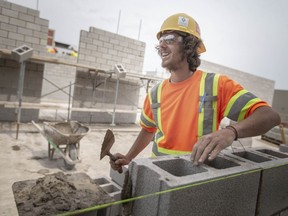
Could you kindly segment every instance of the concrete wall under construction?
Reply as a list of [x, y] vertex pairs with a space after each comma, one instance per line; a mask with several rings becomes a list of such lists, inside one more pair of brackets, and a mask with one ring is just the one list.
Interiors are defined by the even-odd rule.
[[137, 40], [132, 39], [127, 37], [103, 30], [94, 27], [90, 27], [89, 31], [81, 30], [80, 36], [79, 49], [78, 63], [95, 67], [96, 68], [104, 70], [113, 70], [115, 64], [122, 64], [128, 73], [130, 72], [142, 74], [143, 70], [143, 66], [145, 49], [145, 43]]
[[[10, 50], [14, 49], [25, 44], [33, 49], [33, 55], [47, 55], [46, 49], [48, 25], [48, 21], [39, 17], [39, 11], [28, 8], [15, 4], [0, 0], [0, 48]], [[20, 64], [9, 57], [5, 59], [3, 58], [0, 59], [0, 70], [1, 74], [0, 85], [0, 101], [13, 102], [17, 102], [18, 100], [17, 93], [18, 95], [18, 82], [19, 78]], [[28, 62], [26, 65], [23, 95], [22, 102], [39, 103], [42, 90], [42, 80], [44, 72], [44, 65], [36, 63]], [[0, 107], [0, 112], [1, 120], [6, 121], [15, 121], [16, 117], [15, 112], [15, 108]], [[21, 121], [25, 121], [38, 120], [38, 116], [39, 110], [35, 109], [23, 109], [21, 113]]]
[[[51, 105], [58, 105], [61, 109], [41, 109], [39, 112], [39, 119], [43, 120], [58, 121], [68, 120], [68, 115], [69, 109], [68, 111], [69, 101], [69, 94], [71, 95], [70, 99], [73, 100], [74, 85], [75, 81], [76, 73], [76, 68], [72, 66], [60, 65], [59, 64], [45, 63], [43, 81], [42, 91], [41, 98], [41, 104], [48, 105], [47, 108]], [[69, 56], [56, 55], [57, 59], [63, 61], [71, 63], [77, 63], [77, 58]], [[72, 104], [72, 101], [69, 103]]]
[[[122, 64], [125, 70], [129, 72], [141, 74], [143, 69], [143, 65], [145, 48], [145, 43], [140, 41], [92, 27], [87, 31], [82, 30], [80, 35], [78, 63], [84, 65], [95, 67], [108, 72], [114, 72], [115, 64]], [[72, 111], [72, 118], [84, 122], [112, 123], [112, 117], [117, 89], [117, 81], [116, 77], [90, 70], [89, 71], [77, 68], [75, 91], [73, 102], [73, 108], [80, 108]], [[141, 83], [139, 79], [125, 77], [119, 80], [118, 98], [115, 110], [115, 123], [135, 123], [136, 119]], [[85, 110], [85, 108], [90, 108], [90, 111]]]
[[0, 0], [0, 47], [5, 49], [12, 50], [24, 44], [28, 46], [33, 48], [33, 55], [47, 55], [46, 47], [47, 41], [48, 24], [49, 24], [48, 20], [39, 17], [39, 11], [5, 1]]
[[[57, 61], [63, 61], [74, 64], [78, 63], [98, 69], [109, 71], [113, 71], [114, 65], [119, 63], [123, 65], [127, 72], [142, 73], [145, 47], [145, 43], [112, 33], [91, 27], [89, 31], [81, 31], [78, 58], [62, 55], [61, 53], [51, 54], [47, 52], [47, 37], [49, 21], [39, 17], [39, 11], [28, 8], [12, 3], [6, 1], [0, 0], [0, 49], [12, 50], [24, 44], [33, 48], [33, 55], [40, 57], [48, 57]], [[76, 120], [83, 122], [111, 122], [111, 109], [114, 105], [114, 101], [116, 90], [116, 81], [115, 76], [109, 78], [105, 77], [99, 79], [105, 79], [105, 89], [103, 83], [94, 90], [92, 82], [102, 76], [97, 75], [96, 79], [89, 77], [89, 71], [71, 66], [49, 63], [45, 63], [41, 66], [29, 62], [26, 68], [26, 72], [23, 102], [30, 102], [25, 95], [29, 89], [35, 89], [35, 95], [37, 98], [31, 100], [41, 104], [41, 110], [26, 108], [25, 113], [34, 113], [25, 117], [26, 121], [42, 119], [47, 120], [58, 121], [67, 120], [69, 114]], [[125, 78], [121, 78], [119, 87], [116, 119], [116, 123], [131, 123], [136, 121], [136, 114], [139, 97], [139, 91], [141, 87], [141, 83], [139, 79]], [[17, 102], [17, 83], [19, 79], [19, 64], [9, 56], [1, 56], [1, 61], [0, 65], [1, 77], [5, 74], [9, 74], [8, 78], [14, 83], [12, 87], [7, 86], [7, 79], [1, 79], [0, 83], [1, 93], [1, 100], [4, 100], [2, 104], [9, 102]], [[15, 121], [15, 110], [10, 110], [5, 107], [0, 107], [2, 113], [6, 113], [1, 120], [8, 121]], [[89, 109], [94, 108], [103, 109], [99, 112], [89, 112], [78, 109], [80, 108]], [[68, 107], [70, 102], [78, 110], [70, 113]], [[39, 81], [39, 77], [43, 78], [41, 88], [38, 84], [34, 86], [34, 80]], [[119, 109], [124, 110], [128, 109], [128, 112], [121, 113]], [[104, 101], [101, 107], [98, 103]], [[71, 82], [72, 88], [68, 89]], [[13, 93], [14, 97], [9, 97]], [[7, 112], [12, 112], [8, 115], [7, 116]], [[71, 96], [69, 99], [69, 90]], [[102, 99], [104, 94], [105, 100]], [[74, 88], [76, 92], [74, 96]]]
[[[8, 59], [0, 59], [1, 78], [0, 81], [0, 101], [14, 102], [18, 100], [18, 84], [19, 76], [20, 64]], [[44, 64], [40, 64], [32, 63], [28, 62], [26, 65], [23, 94], [22, 99], [23, 102], [36, 103], [40, 103], [40, 98], [42, 86], [42, 80], [44, 68]], [[9, 106], [8, 102], [5, 108], [0, 106], [0, 121], [16, 121], [16, 110], [14, 106]], [[35, 109], [23, 109], [21, 112], [21, 121], [25, 121], [38, 120], [38, 116], [39, 110]]]
[[288, 125], [288, 99], [287, 101], [288, 95], [288, 91], [286, 90], [275, 90], [273, 101], [273, 108], [280, 114], [281, 120], [281, 121], [287, 123]]

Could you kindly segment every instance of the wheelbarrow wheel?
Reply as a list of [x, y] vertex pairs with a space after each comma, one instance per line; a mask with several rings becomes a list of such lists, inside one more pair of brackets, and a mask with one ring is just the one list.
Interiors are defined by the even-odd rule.
[[[77, 151], [76, 144], [70, 144], [69, 147], [69, 156], [72, 161], [78, 160], [77, 159]], [[64, 160], [64, 164], [66, 169], [68, 170], [72, 170], [75, 166], [75, 164], [72, 165], [67, 163], [65, 159]]]

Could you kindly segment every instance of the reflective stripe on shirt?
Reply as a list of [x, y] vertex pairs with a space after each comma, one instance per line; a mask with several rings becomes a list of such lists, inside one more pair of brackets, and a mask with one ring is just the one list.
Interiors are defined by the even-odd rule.
[[240, 121], [244, 119], [246, 113], [251, 106], [253, 104], [257, 102], [261, 101], [261, 100], [251, 93], [244, 89], [240, 91], [231, 98], [225, 110], [224, 115], [225, 116], [235, 121]]

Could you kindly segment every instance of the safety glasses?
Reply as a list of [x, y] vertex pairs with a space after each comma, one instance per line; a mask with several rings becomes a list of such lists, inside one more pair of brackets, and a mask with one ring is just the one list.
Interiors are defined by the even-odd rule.
[[168, 34], [161, 36], [159, 39], [159, 45], [163, 44], [161, 43], [164, 42], [168, 45], [168, 44], [172, 44], [176, 39], [178, 37], [174, 34]]

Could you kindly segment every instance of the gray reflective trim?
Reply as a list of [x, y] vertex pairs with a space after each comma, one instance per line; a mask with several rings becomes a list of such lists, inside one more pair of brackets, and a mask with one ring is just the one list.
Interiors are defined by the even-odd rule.
[[214, 111], [213, 106], [213, 101], [217, 100], [217, 96], [214, 96], [213, 93], [213, 87], [215, 74], [213, 73], [207, 73], [205, 80], [205, 88], [204, 93], [206, 93], [206, 96], [204, 102], [204, 109], [203, 130], [203, 135], [209, 134], [209, 133], [213, 132], [213, 121], [215, 109]]
[[[204, 99], [204, 108], [206, 107], [211, 108], [213, 105], [213, 101], [217, 101], [218, 97], [216, 96], [206, 96]], [[204, 96], [199, 96], [199, 101], [202, 101]]]
[[158, 128], [158, 116], [157, 111], [160, 106], [160, 104], [157, 100], [158, 97], [157, 97], [159, 85], [161, 84], [161, 82], [157, 84], [151, 89], [150, 95], [151, 93], [151, 98], [152, 102], [151, 106], [155, 122], [155, 123]]
[[160, 103], [152, 103], [151, 106], [152, 109], [158, 109], [160, 107]]
[[160, 131], [156, 132], [155, 137], [155, 141], [156, 141], [160, 138], [164, 136], [162, 132], [159, 130]]
[[158, 147], [156, 143], [154, 142], [152, 147], [152, 151], [155, 156], [163, 156], [168, 154], [161, 153], [158, 151]]
[[154, 124], [146, 119], [143, 114], [142, 112], [140, 118], [141, 122], [143, 122], [143, 124], [149, 127], [155, 127], [155, 124]]
[[212, 96], [213, 94], [213, 83], [215, 75], [214, 73], [207, 73], [205, 80], [205, 88], [204, 92], [206, 92], [207, 96]]
[[209, 107], [211, 108], [204, 107], [204, 114], [203, 131], [203, 135], [209, 134], [209, 133], [213, 132], [213, 124], [214, 110], [215, 112], [214, 108]]
[[235, 121], [238, 121], [238, 118], [241, 112], [241, 111], [250, 100], [257, 98], [255, 95], [249, 92], [247, 92], [239, 97], [234, 103], [231, 108], [227, 116], [229, 118]]
[[154, 103], [158, 103], [157, 98], [158, 88], [161, 83], [162, 82], [158, 83], [154, 86], [153, 85], [153, 89], [152, 87], [150, 94], [151, 92], [152, 105]]

